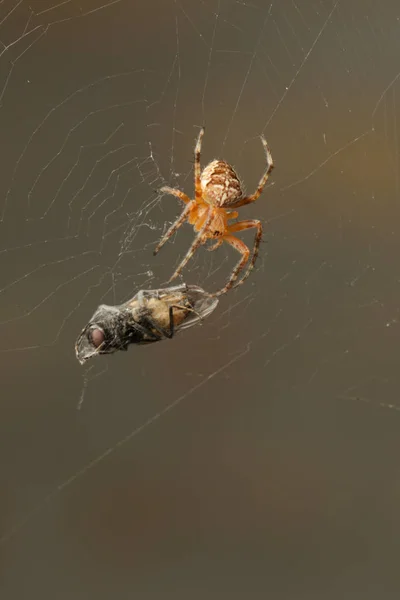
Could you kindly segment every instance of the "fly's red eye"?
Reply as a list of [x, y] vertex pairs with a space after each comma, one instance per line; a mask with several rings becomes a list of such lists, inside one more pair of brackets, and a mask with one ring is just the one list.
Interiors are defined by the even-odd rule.
[[92, 343], [95, 348], [97, 348], [103, 343], [105, 338], [104, 333], [101, 329], [92, 329], [90, 334], [90, 338]]

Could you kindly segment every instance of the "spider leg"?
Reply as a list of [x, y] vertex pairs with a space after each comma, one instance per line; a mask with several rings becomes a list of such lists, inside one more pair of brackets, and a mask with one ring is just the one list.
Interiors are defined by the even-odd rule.
[[210, 251], [210, 252], [215, 250], [221, 246], [223, 242], [223, 238], [220, 238], [211, 246], [206, 250]]
[[261, 178], [259, 182], [258, 186], [256, 190], [252, 195], [243, 197], [235, 203], [230, 206], [236, 208], [247, 204], [253, 202], [257, 200], [261, 194], [266, 184], [270, 174], [274, 167], [274, 164], [270, 150], [264, 136], [261, 136], [261, 140], [265, 150], [267, 161], [267, 169]]
[[205, 128], [204, 130], [204, 126], [200, 131], [196, 144], [195, 149], [194, 176], [195, 174], [195, 197], [196, 201], [200, 201], [202, 195], [201, 184], [200, 179], [201, 181], [201, 166], [200, 162], [201, 152], [202, 139], [204, 134]]
[[233, 287], [236, 287], [242, 284], [249, 276], [253, 268], [257, 258], [262, 235], [262, 226], [260, 221], [256, 220], [246, 220], [234, 224], [228, 227], [229, 234], [240, 231], [252, 228], [256, 228], [257, 230], [254, 241], [253, 251], [251, 261], [242, 279], [235, 285], [236, 280], [240, 271], [243, 269], [249, 258], [250, 252], [246, 245], [242, 241], [235, 237], [230, 235], [224, 236], [224, 240], [231, 244], [237, 250], [242, 253], [242, 258], [236, 266], [231, 275], [230, 279], [224, 288], [215, 294], [212, 295], [217, 296], [225, 293]]
[[252, 256], [251, 261], [246, 272], [241, 280], [237, 285], [241, 285], [249, 276], [254, 267], [256, 261], [258, 256], [259, 248], [261, 242], [263, 230], [261, 222], [258, 220], [246, 220], [234, 224], [227, 229], [231, 232], [235, 232], [242, 231], [247, 229], [254, 228], [257, 230], [255, 235]]
[[170, 194], [174, 196], [179, 198], [181, 200], [186, 204], [187, 204], [191, 201], [189, 197], [183, 192], [175, 188], [171, 188], [167, 186], [163, 186], [165, 187], [160, 188], [160, 192], [167, 194]]
[[199, 246], [204, 243], [205, 239], [204, 237], [204, 233], [209, 226], [214, 216], [212, 211], [210, 210], [207, 215], [204, 221], [199, 232], [191, 246], [188, 251], [186, 255], [177, 268], [174, 273], [168, 281], [168, 284], [179, 275], [188, 262], [192, 257], [194, 253]]
[[248, 261], [250, 255], [250, 251], [243, 241], [239, 239], [232, 235], [226, 235], [222, 238], [236, 249], [242, 256], [232, 272], [231, 276], [229, 280], [225, 286], [219, 291], [210, 295], [213, 296], [219, 296], [225, 293], [233, 287], [236, 280], [240, 272], [244, 267]]
[[195, 201], [190, 201], [186, 205], [180, 216], [176, 220], [170, 227], [160, 240], [157, 246], [153, 252], [155, 256], [166, 242], [188, 218], [190, 213], [197, 205]]

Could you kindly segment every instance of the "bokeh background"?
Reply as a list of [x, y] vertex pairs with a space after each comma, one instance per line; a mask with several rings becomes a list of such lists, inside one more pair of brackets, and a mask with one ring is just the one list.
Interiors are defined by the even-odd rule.
[[[399, 318], [400, 282], [400, 175], [398, 122], [400, 118], [400, 14], [398, 2], [257, 0], [64, 1], [3, 0], [0, 4], [0, 113], [1, 127], [0, 234], [1, 394], [0, 595], [6, 599], [222, 599], [251, 598], [343, 600], [399, 598], [400, 481]], [[192, 241], [193, 229], [186, 227], [153, 259], [153, 246], [181, 208], [174, 198], [160, 196], [157, 190], [166, 183], [193, 192], [193, 142], [204, 123], [203, 165], [218, 155], [234, 164], [250, 192], [266, 166], [259, 135], [267, 136], [276, 165], [270, 184], [255, 205], [241, 209], [241, 217], [262, 219], [266, 231], [257, 267], [244, 286], [222, 298], [216, 312], [202, 325], [163, 343], [95, 360], [86, 368], [77, 364], [73, 342], [100, 302], [122, 303], [140, 289], [162, 287]], [[237, 258], [229, 248], [210, 253], [200, 249], [184, 273], [184, 281], [212, 290], [222, 286]]]

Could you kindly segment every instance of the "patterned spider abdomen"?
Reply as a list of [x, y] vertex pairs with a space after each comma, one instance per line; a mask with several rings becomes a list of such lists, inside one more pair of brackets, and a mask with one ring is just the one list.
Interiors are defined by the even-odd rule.
[[203, 200], [207, 203], [217, 207], [228, 207], [236, 202], [241, 198], [243, 194], [240, 181], [234, 169], [227, 163], [221, 160], [214, 160], [205, 167], [201, 174], [201, 184]]

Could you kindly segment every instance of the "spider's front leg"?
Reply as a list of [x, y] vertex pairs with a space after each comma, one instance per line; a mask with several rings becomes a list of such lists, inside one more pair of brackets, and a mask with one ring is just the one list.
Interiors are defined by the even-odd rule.
[[169, 283], [178, 276], [191, 258], [198, 247], [204, 243], [206, 239], [204, 235], [206, 231], [209, 227], [214, 215], [213, 214], [212, 210], [209, 210], [199, 218], [197, 222], [197, 227], [201, 227], [199, 232], [184, 258], [178, 266], [174, 273], [167, 283]]
[[[246, 220], [234, 224], [228, 227], [228, 235], [224, 236], [224, 241], [226, 241], [242, 254], [242, 257], [234, 269], [228, 282], [221, 290], [211, 295], [213, 296], [219, 296], [229, 291], [232, 287], [236, 287], [242, 284], [247, 279], [251, 272], [258, 256], [258, 252], [262, 237], [262, 225], [260, 221], [256, 220]], [[247, 246], [240, 240], [231, 234], [251, 228], [256, 228], [257, 230], [254, 242], [252, 258], [246, 272], [240, 281], [235, 284], [236, 281], [240, 272], [245, 266], [248, 261], [250, 256], [250, 252]]]
[[153, 252], [155, 256], [167, 241], [179, 228], [185, 221], [189, 218], [191, 211], [197, 207], [197, 202], [193, 200], [191, 201], [189, 200], [181, 214], [176, 220], [170, 227], [161, 239]]
[[207, 250], [211, 252], [214, 251], [219, 248], [222, 244], [224, 240], [222, 239], [224, 238], [220, 238], [213, 244]]
[[[214, 244], [208, 248], [208, 251], [213, 251], [217, 249], [223, 244], [224, 238], [220, 237]], [[238, 217], [239, 213], [236, 211], [227, 211], [225, 216], [229, 219], [235, 219]]]

